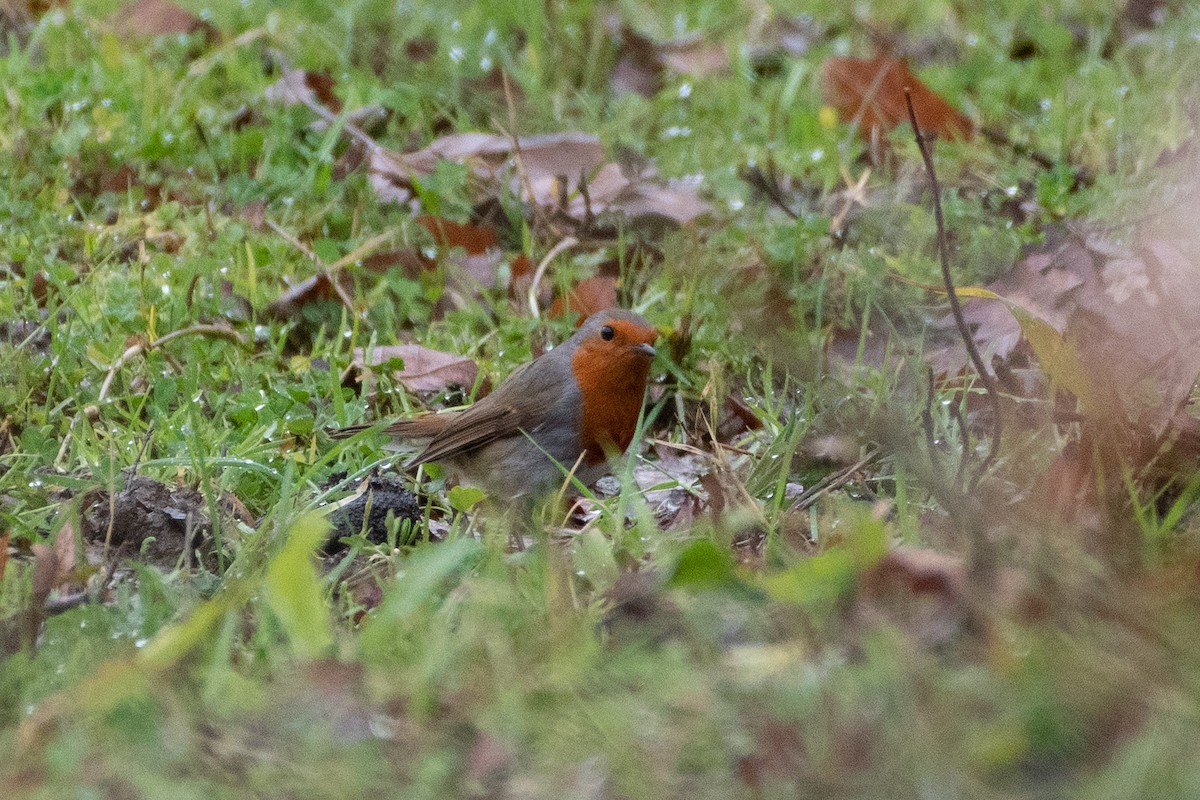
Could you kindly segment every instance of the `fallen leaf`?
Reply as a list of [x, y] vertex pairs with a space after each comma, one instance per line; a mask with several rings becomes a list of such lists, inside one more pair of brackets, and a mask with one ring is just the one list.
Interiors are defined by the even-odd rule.
[[204, 33], [206, 38], [216, 39], [217, 33], [215, 28], [190, 12], [167, 0], [138, 0], [119, 9], [110, 19], [119, 34], [128, 38], [149, 37], [164, 35], [185, 35], [200, 31]]
[[597, 136], [579, 132], [560, 133], [520, 137], [515, 144], [511, 138], [481, 133], [456, 133], [438, 139], [419, 151], [403, 154], [379, 148], [371, 152], [367, 174], [380, 201], [406, 203], [415, 197], [414, 183], [430, 177], [441, 159], [466, 163], [486, 196], [497, 196], [506, 188], [526, 202], [556, 210], [583, 224], [601, 213], [621, 214], [631, 218], [659, 217], [676, 224], [686, 224], [712, 208], [698, 196], [700, 178], [661, 181], [652, 166], [629, 171], [616, 163], [604, 163], [603, 148]]
[[[1157, 437], [1181, 409], [1200, 375], [1200, 298], [1193, 290], [1195, 268], [1184, 244], [1147, 237], [1135, 249], [1116, 244], [1100, 233], [1072, 232], [1028, 252], [1011, 273], [985, 289], [960, 288], [963, 297], [975, 297], [963, 309], [980, 352], [1005, 360], [1013, 358], [1018, 342], [1027, 341], [1043, 372], [1054, 382], [1072, 391], [1084, 403], [1085, 411], [1128, 423]], [[957, 346], [939, 351], [933, 357], [942, 375], [966, 366], [965, 353]], [[954, 329], [949, 316], [938, 323], [943, 329]]]
[[418, 37], [408, 40], [404, 45], [404, 51], [406, 58], [413, 62], [424, 62], [432, 60], [436, 56], [438, 47], [436, 40], [429, 37]]
[[334, 92], [334, 81], [330, 73], [295, 69], [285, 69], [280, 77], [264, 91], [264, 96], [268, 102], [288, 107], [296, 105], [317, 105], [325, 107], [333, 114], [341, 113], [342, 106], [341, 101]]
[[742, 400], [733, 394], [728, 394], [723, 405], [724, 413], [722, 419], [718, 421], [716, 433], [719, 441], [729, 442], [737, 436], [748, 431], [761, 429], [765, 423]]
[[406, 277], [413, 280], [418, 279], [423, 271], [436, 269], [436, 262], [425, 255], [415, 248], [402, 248], [397, 250], [378, 252], [364, 258], [361, 263], [362, 267], [369, 271], [377, 273], [385, 273], [397, 269]]
[[420, 215], [415, 221], [431, 233], [439, 246], [449, 248], [461, 247], [468, 255], [474, 256], [481, 255], [498, 246], [498, 240], [494, 230], [481, 226], [459, 223], [429, 215]]
[[931, 131], [942, 137], [972, 139], [974, 127], [971, 121], [913, 75], [903, 61], [885, 57], [870, 59], [831, 57], [821, 65], [821, 79], [825, 102], [836, 109], [844, 121], [857, 125], [861, 138], [872, 142], [880, 131], [885, 133], [908, 120], [904, 89], [909, 88], [918, 121], [923, 131]]
[[61, 528], [54, 540], [54, 555], [57, 560], [61, 580], [52, 588], [64, 588], [70, 581], [78, 562], [76, 542], [76, 528], [72, 525]]
[[[264, 316], [283, 321], [290, 321], [299, 318], [304, 306], [317, 301], [339, 300], [342, 294], [334, 284], [333, 280], [326, 271], [322, 270], [314, 275], [287, 289], [264, 309]], [[352, 290], [352, 281], [347, 273], [341, 271], [337, 277], [343, 284], [342, 289], [347, 292]]]
[[689, 77], [698, 78], [723, 72], [730, 67], [730, 59], [725, 45], [712, 42], [702, 35], [694, 35], [689, 38], [660, 43], [659, 47], [662, 62], [669, 70]]
[[[75, 569], [76, 558], [75, 549], [76, 527], [68, 522], [59, 529], [53, 544], [37, 543], [31, 546], [34, 562], [30, 593], [27, 603], [14, 615], [4, 619], [0, 625], [0, 656], [9, 655], [23, 648], [32, 647], [36, 641], [42, 624], [46, 617], [47, 600], [55, 589], [67, 583]], [[4, 550], [7, 558], [7, 538], [6, 534]]]
[[417, 344], [399, 344], [374, 347], [367, 355], [360, 347], [355, 349], [351, 366], [359, 371], [384, 364], [394, 359], [400, 359], [403, 363], [403, 368], [392, 373], [394, 379], [413, 392], [429, 393], [438, 392], [451, 387], [460, 387], [468, 390], [474, 387], [478, 374], [478, 368], [474, 361], [464, 356], [437, 351]]
[[635, 93], [651, 98], [662, 89], [664, 72], [669, 71], [695, 78], [702, 77], [727, 70], [731, 64], [727, 49], [724, 45], [712, 41], [704, 34], [695, 34], [668, 41], [658, 42], [640, 33], [630, 26], [621, 23], [615, 14], [606, 21], [611, 35], [621, 42], [617, 58], [609, 83], [614, 94]]
[[555, 318], [561, 317], [572, 312], [578, 314], [576, 326], [580, 326], [591, 315], [601, 310], [618, 307], [616, 279], [608, 276], [595, 276], [579, 282], [563, 296], [557, 297], [551, 306], [549, 316]]

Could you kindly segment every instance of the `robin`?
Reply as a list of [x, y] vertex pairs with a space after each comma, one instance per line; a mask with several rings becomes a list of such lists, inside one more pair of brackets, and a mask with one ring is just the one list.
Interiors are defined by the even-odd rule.
[[[445, 463], [463, 482], [478, 485], [497, 498], [527, 498], [562, 484], [570, 470], [586, 486], [607, 472], [609, 454], [623, 454], [632, 441], [643, 402], [657, 331], [641, 316], [620, 308], [595, 312], [566, 342], [516, 369], [502, 385], [469, 408], [395, 421], [382, 430], [400, 440], [429, 442], [407, 467], [433, 462]], [[355, 426], [335, 432], [339, 439], [372, 426]]]

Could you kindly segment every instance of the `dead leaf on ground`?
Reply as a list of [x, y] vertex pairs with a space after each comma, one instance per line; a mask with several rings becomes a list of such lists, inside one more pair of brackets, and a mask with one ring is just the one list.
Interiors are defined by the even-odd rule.
[[761, 429], [764, 423], [750, 407], [742, 400], [733, 394], [726, 395], [722, 408], [722, 415], [717, 424], [715, 432], [719, 441], [728, 443], [738, 436], [749, 431]]
[[731, 66], [727, 48], [700, 33], [665, 42], [658, 42], [640, 33], [613, 15], [607, 22], [610, 34], [621, 43], [617, 60], [610, 78], [610, 87], [615, 94], [636, 93], [646, 97], [653, 97], [662, 89], [664, 74], [668, 71], [695, 78], [722, 72]]
[[481, 226], [454, 222], [443, 218], [426, 214], [417, 217], [416, 222], [427, 230], [432, 235], [439, 246], [449, 248], [461, 247], [470, 256], [482, 255], [499, 245], [498, 238], [494, 230]]
[[666, 529], [690, 527], [692, 520], [703, 511], [707, 499], [700, 478], [710, 472], [712, 466], [710, 457], [704, 454], [674, 448], [664, 445], [656, 445], [654, 449], [656, 460], [640, 462], [633, 473], [634, 481], [654, 514], [660, 526]]
[[970, 119], [956, 109], [912, 74], [903, 61], [885, 57], [866, 59], [846, 57], [834, 57], [826, 60], [820, 68], [824, 101], [834, 107], [844, 121], [857, 125], [861, 138], [873, 142], [880, 132], [885, 134], [908, 119], [904, 89], [910, 88], [914, 108], [921, 128], [946, 138], [972, 139], [974, 127]]
[[[305, 306], [316, 301], [338, 301], [342, 297], [328, 273], [323, 270], [287, 289], [264, 309], [264, 316], [283, 321], [293, 321], [300, 317]], [[338, 277], [344, 291], [349, 292], [353, 289], [352, 281], [348, 274], [341, 272]]]
[[396, 250], [378, 252], [366, 257], [362, 260], [361, 265], [364, 269], [374, 273], [385, 273], [396, 270], [411, 280], [417, 280], [423, 271], [435, 269], [437, 263], [415, 248], [401, 248]]
[[[1079, 397], [1095, 406], [1086, 412], [1121, 420], [1158, 436], [1182, 407], [1200, 375], [1200, 295], [1195, 290], [1196, 269], [1184, 243], [1147, 238], [1132, 247], [1116, 244], [1101, 232], [1059, 232], [1047, 244], [1030, 249], [1012, 272], [987, 287], [1061, 335], [1067, 364], [1039, 363], [1052, 381], [1070, 386], [1061, 371], [1068, 368], [1086, 377], [1096, 390], [1092, 397]], [[987, 299], [971, 299], [963, 309], [981, 353], [1004, 362], [1016, 358], [1024, 329], [1007, 304]], [[933, 352], [930, 357], [941, 375], [954, 375], [968, 365], [960, 344]], [[939, 328], [954, 331], [953, 319], [948, 316], [939, 322]]]
[[616, 163], [605, 163], [603, 148], [598, 137], [580, 131], [519, 137], [515, 145], [511, 138], [481, 133], [459, 133], [441, 137], [419, 151], [403, 154], [378, 148], [371, 153], [368, 170], [372, 186], [381, 202], [407, 203], [416, 196], [414, 185], [432, 175], [439, 161], [448, 160], [467, 164], [476, 180], [477, 190], [484, 198], [498, 196], [505, 188], [526, 202], [561, 213], [579, 223], [590, 221], [588, 217], [610, 212], [637, 219], [654, 215], [682, 225], [711, 210], [709, 205], [698, 197], [699, 179], [661, 180], [652, 166], [628, 169]]
[[618, 306], [617, 287], [616, 279], [608, 276], [595, 276], [581, 281], [569, 290], [565, 296], [560, 296], [555, 299], [549, 311], [549, 317], [557, 318], [573, 312], [578, 315], [576, 325], [580, 326], [590, 316], [596, 312]]
[[137, 0], [119, 9], [110, 19], [119, 34], [128, 38], [149, 37], [164, 35], [186, 35], [202, 31], [207, 39], [215, 40], [219, 35], [214, 27], [190, 12], [167, 0]]
[[437, 351], [418, 344], [398, 344], [374, 347], [365, 355], [362, 348], [355, 348], [351, 369], [359, 375], [395, 359], [400, 359], [403, 364], [402, 368], [392, 372], [392, 377], [410, 391], [418, 393], [434, 393], [453, 387], [458, 387], [468, 390], [474, 387], [478, 374], [478, 367], [474, 361], [464, 356]]
[[342, 108], [341, 101], [334, 92], [334, 79], [329, 73], [297, 69], [285, 69], [280, 77], [263, 91], [265, 98], [268, 102], [287, 107], [298, 105], [318, 105], [324, 107], [334, 114], [340, 113]]

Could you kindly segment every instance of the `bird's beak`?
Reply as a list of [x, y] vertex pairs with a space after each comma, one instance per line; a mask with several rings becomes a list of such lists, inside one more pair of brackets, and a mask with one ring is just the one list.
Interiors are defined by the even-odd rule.
[[634, 351], [645, 355], [652, 358], [656, 355], [656, 351], [654, 347], [647, 343], [641, 343], [634, 347]]

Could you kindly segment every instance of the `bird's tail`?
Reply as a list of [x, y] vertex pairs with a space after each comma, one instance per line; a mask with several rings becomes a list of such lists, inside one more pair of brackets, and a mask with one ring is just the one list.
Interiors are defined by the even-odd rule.
[[367, 430], [376, 429], [391, 436], [396, 439], [406, 441], [431, 439], [443, 430], [453, 412], [439, 414], [427, 414], [412, 418], [397, 420], [381, 428], [379, 422], [371, 424], [362, 424], [329, 431], [329, 435], [335, 439], [345, 439]]

